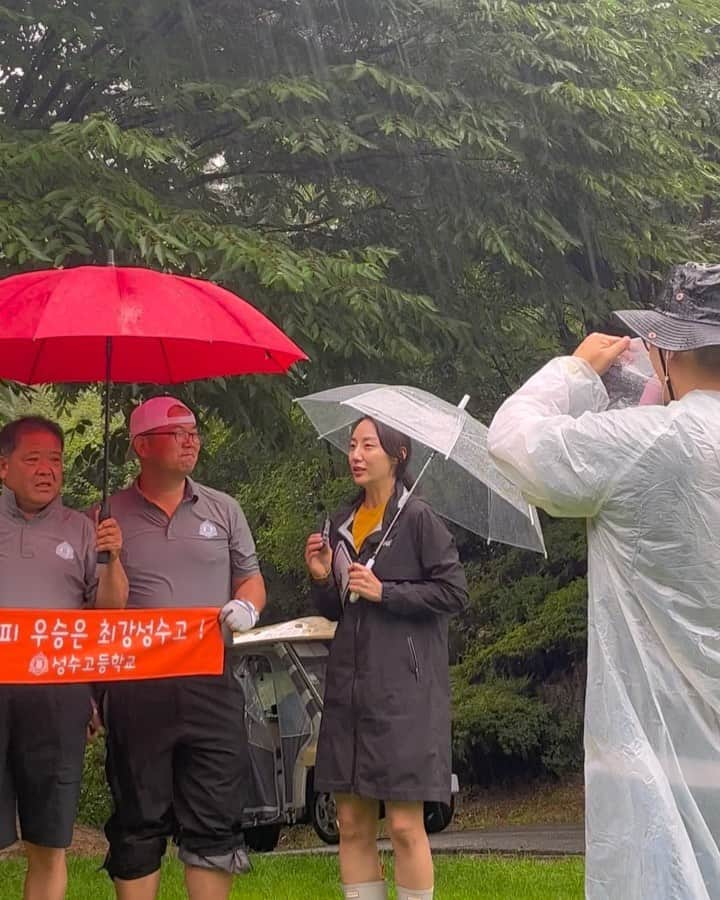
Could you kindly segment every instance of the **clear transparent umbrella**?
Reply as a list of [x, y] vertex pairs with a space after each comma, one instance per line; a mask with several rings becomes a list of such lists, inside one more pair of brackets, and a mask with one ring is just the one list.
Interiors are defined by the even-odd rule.
[[343, 452], [347, 452], [352, 425], [362, 416], [368, 415], [407, 435], [413, 443], [410, 473], [416, 480], [417, 491], [441, 516], [486, 539], [544, 553], [544, 542], [536, 511], [524, 499], [516, 487], [496, 469], [489, 456], [487, 448], [487, 428], [464, 411], [463, 404], [455, 406], [425, 391], [413, 387], [376, 384], [362, 384], [338, 387], [296, 399], [320, 435]]

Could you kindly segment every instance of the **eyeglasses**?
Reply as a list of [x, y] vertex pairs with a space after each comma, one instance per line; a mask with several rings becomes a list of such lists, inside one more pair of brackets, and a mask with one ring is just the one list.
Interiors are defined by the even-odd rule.
[[200, 432], [196, 430], [192, 431], [187, 431], [180, 429], [175, 430], [146, 432], [139, 435], [145, 437], [162, 436], [173, 436], [177, 444], [181, 446], [188, 441], [198, 446], [202, 444], [202, 436]]

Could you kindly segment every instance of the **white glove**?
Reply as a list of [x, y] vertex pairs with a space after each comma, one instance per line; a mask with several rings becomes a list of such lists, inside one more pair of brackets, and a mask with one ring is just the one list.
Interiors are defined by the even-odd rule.
[[226, 629], [231, 632], [246, 632], [252, 629], [256, 624], [259, 618], [259, 614], [255, 607], [250, 601], [243, 599], [233, 599], [224, 605], [220, 611], [218, 617], [220, 624]]

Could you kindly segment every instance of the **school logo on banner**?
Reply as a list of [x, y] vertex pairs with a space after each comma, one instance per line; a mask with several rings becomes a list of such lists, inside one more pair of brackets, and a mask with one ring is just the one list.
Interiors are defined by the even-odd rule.
[[36, 677], [40, 677], [47, 674], [49, 670], [49, 661], [47, 656], [43, 653], [39, 653], [31, 658], [28, 669], [30, 674]]

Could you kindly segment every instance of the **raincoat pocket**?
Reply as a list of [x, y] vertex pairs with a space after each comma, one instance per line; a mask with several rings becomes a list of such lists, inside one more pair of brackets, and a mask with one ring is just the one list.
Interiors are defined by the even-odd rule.
[[407, 636], [407, 640], [411, 659], [411, 668], [415, 676], [416, 681], [420, 682], [420, 669], [419, 662], [415, 647], [414, 642], [411, 636]]

